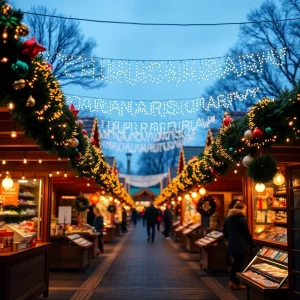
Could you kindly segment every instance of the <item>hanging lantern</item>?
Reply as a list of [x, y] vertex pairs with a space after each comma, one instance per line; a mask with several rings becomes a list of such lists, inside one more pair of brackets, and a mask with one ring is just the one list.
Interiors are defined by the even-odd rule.
[[203, 187], [201, 187], [199, 191], [200, 195], [202, 195], [202, 196], [206, 194], [206, 189]]
[[285, 182], [285, 177], [279, 172], [274, 176], [273, 181], [274, 184], [279, 186], [280, 185], [284, 184]]
[[260, 193], [264, 191], [265, 191], [266, 188], [264, 184], [262, 183], [257, 183], [255, 186], [255, 191]]
[[13, 183], [14, 185], [12, 178], [11, 180], [10, 174], [7, 174], [5, 178], [3, 179], [2, 184], [3, 188], [6, 190], [7, 190], [13, 187]]
[[98, 194], [92, 194], [89, 198], [90, 201], [92, 205], [96, 205], [100, 200], [100, 198]]

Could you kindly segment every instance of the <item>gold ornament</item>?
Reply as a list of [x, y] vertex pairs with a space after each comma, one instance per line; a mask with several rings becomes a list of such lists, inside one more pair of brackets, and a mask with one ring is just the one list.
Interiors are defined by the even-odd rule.
[[24, 88], [25, 88], [26, 84], [26, 81], [24, 79], [20, 79], [20, 80], [15, 81], [12, 86], [14, 86], [12, 87], [16, 90], [20, 90]]
[[34, 106], [36, 102], [34, 98], [31, 96], [30, 96], [26, 102], [26, 106], [29, 107], [33, 107]]
[[12, 6], [8, 4], [4, 4], [6, 5], [2, 6], [2, 12], [5, 14], [7, 14], [8, 11], [12, 9]]
[[18, 34], [23, 37], [27, 36], [29, 33], [29, 27], [25, 24], [24, 23], [19, 26], [18, 27]]

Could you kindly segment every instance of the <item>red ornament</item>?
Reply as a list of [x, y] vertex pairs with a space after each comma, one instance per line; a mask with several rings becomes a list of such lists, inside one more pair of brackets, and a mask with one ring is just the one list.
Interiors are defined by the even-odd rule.
[[76, 160], [80, 160], [82, 157], [82, 156], [81, 152], [78, 152], [75, 157]]
[[223, 121], [224, 126], [228, 127], [231, 122], [233, 121], [232, 118], [228, 117], [226, 117]]
[[90, 140], [90, 141], [92, 145], [96, 145], [97, 144], [94, 138], [92, 137]]
[[261, 140], [263, 137], [263, 130], [259, 128], [255, 128], [252, 133], [254, 138], [258, 140]]
[[90, 201], [92, 205], [96, 205], [100, 200], [99, 195], [97, 194], [92, 194], [89, 198]]
[[214, 169], [211, 170], [212, 175], [217, 176], [218, 175], [218, 171]]
[[83, 128], [82, 133], [85, 137], [87, 135], [87, 131], [84, 129]]
[[82, 120], [78, 120], [77, 123], [78, 126], [83, 127], [84, 123]]
[[77, 116], [79, 112], [79, 110], [76, 110], [75, 106], [73, 105], [75, 104], [71, 104], [69, 107], [70, 110], [75, 117], [77, 117]]
[[44, 51], [47, 50], [46, 48], [39, 44], [38, 43], [35, 37], [33, 37], [28, 40], [24, 42], [21, 46], [21, 51], [24, 56], [28, 59], [33, 60], [39, 53]]
[[50, 70], [54, 69], [53, 68], [52, 64], [48, 62], [45, 63]]

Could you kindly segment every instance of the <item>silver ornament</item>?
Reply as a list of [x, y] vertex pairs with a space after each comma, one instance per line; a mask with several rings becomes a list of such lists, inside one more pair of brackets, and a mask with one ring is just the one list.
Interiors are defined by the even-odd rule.
[[68, 143], [69, 147], [74, 148], [75, 148], [79, 145], [79, 141], [74, 137], [72, 138], [68, 141]]
[[242, 161], [243, 165], [248, 168], [248, 167], [254, 160], [254, 158], [250, 155], [248, 155], [244, 157]]
[[247, 130], [246, 130], [244, 134], [244, 138], [249, 141], [253, 140], [253, 135], [251, 130], [249, 129]]
[[16, 90], [20, 90], [24, 88], [25, 88], [26, 84], [26, 81], [24, 79], [20, 79], [20, 80], [15, 81], [12, 86], [14, 86], [12, 87]]
[[29, 107], [33, 107], [34, 106], [36, 102], [34, 98], [31, 96], [30, 96], [26, 102], [26, 106]]

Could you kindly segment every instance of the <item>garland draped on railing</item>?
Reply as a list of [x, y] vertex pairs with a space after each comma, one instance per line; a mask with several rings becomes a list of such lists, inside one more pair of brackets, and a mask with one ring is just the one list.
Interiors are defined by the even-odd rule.
[[61, 158], [69, 158], [71, 165], [81, 177], [92, 178], [105, 189], [132, 205], [132, 200], [118, 179], [117, 175], [111, 169], [105, 160], [102, 151], [94, 146], [94, 141], [86, 137], [86, 132], [82, 130], [83, 122], [77, 118], [78, 111], [73, 105], [69, 108], [59, 83], [52, 73], [52, 65], [37, 55], [47, 49], [38, 43], [34, 37], [22, 42], [19, 38], [29, 35], [29, 28], [21, 22], [24, 16], [20, 10], [16, 11], [4, 0], [0, 0], [0, 105], [6, 105], [12, 114], [12, 118], [23, 128], [25, 137], [32, 138], [43, 151]]

